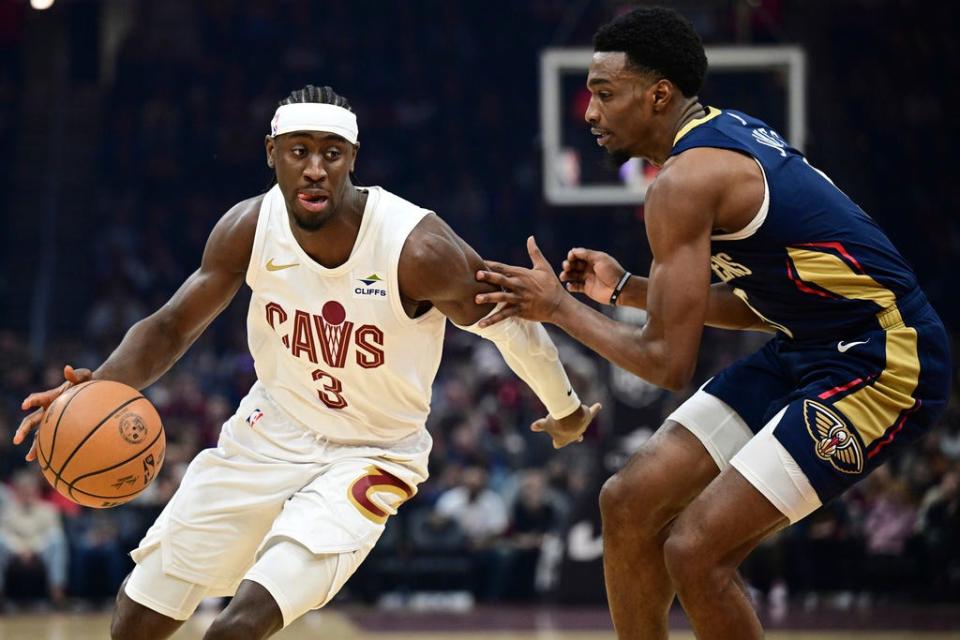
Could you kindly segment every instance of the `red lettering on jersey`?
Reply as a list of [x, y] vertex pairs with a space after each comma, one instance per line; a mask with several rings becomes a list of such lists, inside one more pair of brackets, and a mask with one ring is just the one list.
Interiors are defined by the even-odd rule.
[[[288, 315], [284, 309], [278, 304], [274, 302], [270, 302], [265, 306], [266, 320], [271, 327], [272, 328], [276, 329], [275, 323], [283, 324], [287, 320]], [[284, 346], [289, 348], [289, 337], [283, 334], [282, 339]]]
[[356, 357], [356, 361], [361, 367], [368, 368], [375, 368], [384, 364], [385, 360], [385, 353], [382, 348], [384, 345], [384, 332], [374, 325], [364, 324], [356, 330], [355, 339], [357, 348]]
[[314, 324], [321, 347], [321, 354], [324, 361], [328, 366], [336, 368], [343, 368], [345, 364], [349, 342], [354, 324], [353, 322], [342, 320], [336, 324], [329, 322], [323, 317], [319, 315], [313, 315]]
[[301, 357], [301, 352], [305, 352], [307, 357], [311, 363], [317, 363], [317, 357], [315, 341], [310, 324], [310, 315], [304, 311], [296, 310], [294, 320], [294, 326], [291, 350], [292, 355], [296, 357]]
[[327, 406], [333, 409], [340, 409], [345, 408], [348, 404], [342, 393], [342, 381], [319, 369], [312, 371], [312, 379], [321, 383], [324, 387], [317, 391], [320, 400]]

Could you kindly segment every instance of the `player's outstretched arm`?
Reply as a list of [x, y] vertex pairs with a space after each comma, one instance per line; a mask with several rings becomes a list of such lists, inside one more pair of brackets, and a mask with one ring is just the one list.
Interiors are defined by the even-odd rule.
[[[54, 389], [30, 394], [22, 403], [22, 410], [37, 409], [22, 421], [14, 436], [14, 444], [20, 444], [39, 421], [43, 411], [54, 399], [71, 386], [92, 379], [117, 380], [140, 390], [155, 381], [173, 365], [233, 298], [243, 281], [251, 253], [260, 201], [259, 197], [239, 203], [227, 212], [215, 226], [208, 239], [199, 269], [190, 275], [168, 302], [153, 314], [139, 321], [128, 330], [121, 343], [97, 370], [65, 368], [65, 382]], [[27, 459], [35, 455], [32, 448]]]
[[147, 386], [159, 378], [174, 364], [230, 302], [242, 284], [251, 254], [261, 197], [237, 204], [219, 220], [208, 238], [200, 266], [161, 308], [129, 329], [120, 345], [93, 374], [93, 378], [117, 380], [139, 389]]
[[479, 255], [437, 216], [431, 215], [424, 218], [408, 239], [401, 255], [398, 273], [401, 293], [408, 300], [430, 302], [459, 327], [493, 341], [513, 371], [530, 386], [548, 409], [550, 415], [532, 424], [532, 430], [548, 432], [557, 448], [579, 440], [600, 408], [598, 403], [589, 408], [582, 404], [572, 387], [559, 360], [556, 348], [540, 324], [515, 321], [487, 330], [481, 329], [476, 323], [493, 311], [495, 305], [477, 305], [474, 298], [479, 294], [495, 291], [494, 286], [476, 281], [474, 274], [486, 266]]
[[647, 231], [654, 257], [646, 297], [648, 323], [642, 328], [617, 322], [575, 300], [564, 288], [532, 238], [528, 239], [528, 248], [533, 264], [532, 270], [497, 263], [476, 275], [478, 279], [502, 287], [506, 291], [479, 295], [478, 302], [504, 301], [508, 305], [482, 322], [490, 324], [511, 316], [551, 322], [610, 361], [659, 386], [676, 390], [686, 385], [692, 377], [706, 314], [710, 283], [710, 236], [720, 184], [710, 172], [699, 167], [681, 172], [672, 171], [668, 164], [648, 193], [647, 211]]
[[[563, 264], [559, 278], [569, 292], [582, 293], [598, 303], [609, 305], [616, 286], [627, 274], [626, 270], [611, 256], [603, 252], [578, 247], [570, 250]], [[715, 283], [710, 287], [705, 322], [707, 326], [735, 330], [749, 330], [775, 332], [774, 328], [753, 312], [745, 302], [734, 294], [732, 289], [725, 283]], [[615, 301], [616, 305], [646, 309], [649, 278], [630, 274]]]

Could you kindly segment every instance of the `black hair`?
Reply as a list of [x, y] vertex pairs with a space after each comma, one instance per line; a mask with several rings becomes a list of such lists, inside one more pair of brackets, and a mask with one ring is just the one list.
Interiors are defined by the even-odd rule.
[[[347, 109], [352, 112], [353, 110], [347, 99], [337, 93], [329, 86], [318, 87], [309, 84], [301, 89], [294, 90], [285, 98], [279, 101], [278, 106], [297, 103], [314, 103], [329, 104]], [[352, 183], [356, 186], [360, 185], [354, 171], [350, 171], [349, 175]], [[271, 186], [276, 180], [275, 175], [272, 179]]]
[[632, 66], [643, 72], [658, 74], [674, 83], [686, 97], [695, 96], [701, 88], [707, 68], [707, 61], [701, 39], [687, 19], [674, 10], [661, 7], [640, 7], [615, 19], [599, 28], [594, 36], [594, 50], [600, 52], [624, 52]]
[[347, 99], [339, 95], [330, 86], [317, 87], [313, 85], [307, 85], [301, 89], [296, 90], [292, 92], [278, 103], [278, 106], [297, 103], [314, 103], [329, 104], [347, 109], [353, 111]]

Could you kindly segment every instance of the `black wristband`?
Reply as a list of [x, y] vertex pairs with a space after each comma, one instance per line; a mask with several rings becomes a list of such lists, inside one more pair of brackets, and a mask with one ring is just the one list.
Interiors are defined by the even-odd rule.
[[623, 290], [627, 282], [632, 275], [629, 271], [625, 271], [625, 272], [615, 287], [611, 295], [609, 304], [615, 306], [617, 301]]

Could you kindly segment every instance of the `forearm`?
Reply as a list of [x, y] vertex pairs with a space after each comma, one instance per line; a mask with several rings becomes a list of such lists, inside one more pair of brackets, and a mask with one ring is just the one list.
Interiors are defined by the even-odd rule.
[[[708, 297], [706, 316], [704, 324], [712, 327], [733, 330], [749, 330], [773, 332], [773, 328], [768, 325], [756, 314], [724, 283], [715, 283], [711, 285]], [[648, 278], [634, 275], [628, 281], [617, 301], [618, 305], [647, 309], [647, 300]]]
[[126, 333], [121, 343], [98, 369], [93, 372], [93, 378], [112, 380], [124, 383], [138, 389], [143, 389], [154, 382], [170, 369], [194, 341], [195, 336], [183, 336], [177, 332], [161, 310], [154, 314], [137, 322]]
[[571, 414], [581, 406], [579, 398], [573, 390], [563, 366], [560, 362], [557, 350], [543, 326], [539, 323], [512, 318], [483, 329], [475, 325], [460, 327], [493, 342], [512, 371], [531, 388], [555, 419], [561, 419]]
[[645, 337], [643, 328], [618, 322], [567, 296], [554, 315], [553, 322], [572, 337], [614, 364], [656, 385], [671, 389], [682, 387], [685, 381], [679, 380], [669, 365], [669, 355], [662, 340], [652, 341]]

